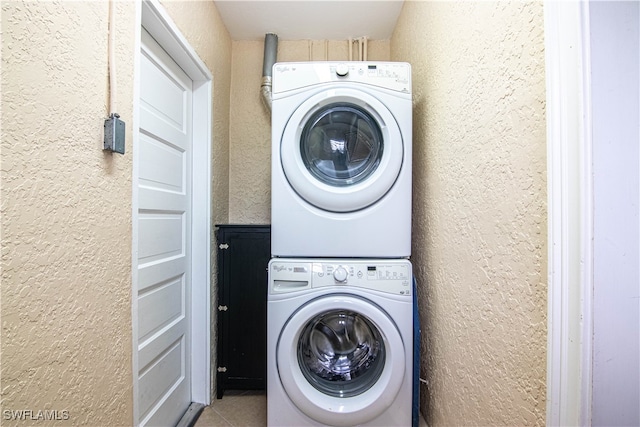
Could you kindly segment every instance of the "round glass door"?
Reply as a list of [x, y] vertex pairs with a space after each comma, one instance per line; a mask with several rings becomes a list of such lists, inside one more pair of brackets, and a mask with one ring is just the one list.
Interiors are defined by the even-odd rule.
[[386, 195], [395, 183], [401, 170], [405, 154], [402, 136], [396, 120], [384, 104], [368, 93], [345, 88], [339, 88], [320, 92], [310, 97], [295, 110], [284, 129], [280, 143], [280, 158], [284, 174], [292, 189], [309, 204], [323, 210], [339, 213], [357, 211], [373, 205]]
[[298, 360], [302, 373], [312, 386], [324, 394], [337, 397], [351, 397], [364, 393], [377, 382], [384, 367], [385, 349], [382, 334], [368, 319], [353, 311], [341, 310], [333, 310], [319, 315], [310, 320], [302, 331], [298, 344]]
[[280, 333], [276, 353], [278, 375], [284, 389], [291, 400], [305, 415], [323, 424], [335, 426], [350, 426], [363, 424], [373, 420], [389, 408], [398, 394], [405, 375], [405, 353], [403, 340], [395, 324], [382, 309], [372, 302], [358, 296], [345, 294], [331, 294], [310, 301], [297, 310], [289, 319]]
[[300, 144], [300, 150], [303, 162], [310, 173], [320, 181], [333, 186], [343, 186], [355, 184], [368, 178], [377, 168], [382, 157], [384, 147], [382, 133], [376, 120], [365, 110], [356, 105], [347, 103], [334, 103], [317, 112], [308, 120], [303, 129]]

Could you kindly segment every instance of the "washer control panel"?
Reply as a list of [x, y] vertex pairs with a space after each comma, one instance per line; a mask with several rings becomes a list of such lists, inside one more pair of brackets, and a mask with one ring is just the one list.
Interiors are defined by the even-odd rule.
[[282, 293], [308, 289], [336, 286], [349, 286], [360, 287], [398, 295], [411, 295], [412, 285], [412, 266], [408, 260], [366, 260], [334, 259], [312, 260], [307, 261], [288, 259], [273, 259], [269, 265], [269, 281], [271, 293]]

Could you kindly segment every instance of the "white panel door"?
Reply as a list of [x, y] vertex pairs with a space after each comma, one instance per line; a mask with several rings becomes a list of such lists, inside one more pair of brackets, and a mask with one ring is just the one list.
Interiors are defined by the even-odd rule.
[[191, 274], [190, 250], [191, 211], [192, 81], [143, 28], [142, 33], [140, 75], [140, 115], [138, 168], [137, 257], [138, 355], [138, 404], [140, 425], [175, 425], [191, 403], [190, 368], [190, 316]]

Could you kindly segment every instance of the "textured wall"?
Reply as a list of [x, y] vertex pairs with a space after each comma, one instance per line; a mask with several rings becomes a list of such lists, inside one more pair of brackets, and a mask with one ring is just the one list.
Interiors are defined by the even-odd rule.
[[[234, 41], [231, 92], [229, 179], [229, 221], [233, 223], [262, 224], [270, 222], [271, 137], [270, 114], [267, 108], [263, 105], [260, 93], [264, 41]], [[348, 60], [348, 41], [292, 41], [280, 40], [278, 46], [278, 61]], [[389, 41], [368, 41], [368, 60], [389, 60]]]
[[[14, 2], [2, 1], [2, 157], [1, 164], [2, 192], [2, 275], [1, 290], [2, 336], [1, 397], [3, 410], [30, 410], [35, 411], [20, 425], [33, 425], [37, 411], [59, 411], [48, 416], [69, 417], [64, 424], [127, 425], [132, 422], [131, 260], [132, 86], [135, 8], [133, 2], [117, 2], [118, 32], [116, 52], [119, 74], [118, 111], [127, 125], [127, 155], [114, 155], [102, 152], [103, 124], [107, 113], [107, 64], [108, 2]], [[15, 422], [6, 420], [3, 412], [2, 425], [11, 425]]]
[[546, 179], [544, 51], [542, 3], [510, 2], [420, 2], [406, 1], [391, 42], [392, 59], [413, 64], [414, 114], [414, 173], [413, 260], [419, 285], [420, 314], [422, 325], [422, 376], [429, 384], [421, 387], [422, 412], [430, 425], [543, 425], [545, 421], [546, 338]]

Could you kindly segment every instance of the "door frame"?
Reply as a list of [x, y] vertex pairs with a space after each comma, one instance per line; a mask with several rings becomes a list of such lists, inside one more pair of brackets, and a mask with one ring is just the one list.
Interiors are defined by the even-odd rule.
[[139, 389], [137, 374], [138, 370], [137, 344], [138, 340], [138, 309], [136, 296], [138, 291], [137, 263], [138, 249], [138, 230], [137, 221], [139, 204], [137, 186], [139, 175], [139, 138], [137, 130], [139, 126], [140, 92], [141, 30], [143, 26], [193, 81], [193, 103], [192, 178], [191, 267], [192, 271], [191, 310], [191, 346], [190, 351], [191, 375], [191, 401], [208, 405], [211, 401], [211, 349], [210, 318], [211, 294], [211, 178], [212, 104], [213, 78], [211, 72], [186, 40], [158, 0], [144, 0], [136, 3], [136, 24], [134, 63], [133, 139], [132, 226], [132, 284], [133, 408], [133, 425], [139, 425], [139, 404], [137, 396]]
[[551, 426], [566, 425], [591, 425], [593, 322], [593, 175], [592, 155], [589, 2], [583, 0], [575, 2], [544, 2], [547, 121], [548, 241], [548, 285], [547, 400], [546, 423]]

